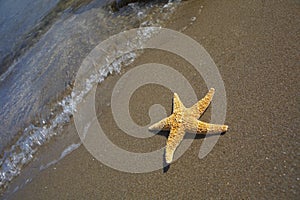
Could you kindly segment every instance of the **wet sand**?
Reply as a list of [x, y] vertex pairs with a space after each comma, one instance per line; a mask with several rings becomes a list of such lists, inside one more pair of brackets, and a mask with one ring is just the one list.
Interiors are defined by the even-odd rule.
[[[300, 178], [299, 171], [299, 136], [297, 137], [299, 126], [299, 58], [299, 4], [294, 1], [223, 1], [204, 1], [192, 0], [185, 2], [178, 10], [167, 27], [176, 30], [181, 30], [204, 46], [216, 63], [225, 84], [227, 99], [227, 111], [226, 122], [230, 129], [226, 134], [221, 136], [213, 150], [203, 159], [198, 158], [199, 148], [204, 138], [195, 139], [191, 146], [180, 159], [173, 163], [166, 174], [162, 170], [141, 174], [134, 174], [122, 172], [109, 168], [92, 157], [83, 145], [58, 163], [43, 171], [31, 182], [14, 194], [11, 199], [184, 199], [296, 199], [300, 192], [299, 185]], [[103, 84], [99, 85], [97, 95], [103, 97], [96, 102], [97, 113], [102, 113], [99, 118], [100, 123], [106, 125], [111, 140], [123, 148], [137, 152], [145, 152], [159, 148], [165, 144], [166, 137], [159, 135], [143, 140], [127, 136], [114, 124], [108, 104], [113, 85], [121, 75], [112, 75]], [[131, 116], [138, 124], [148, 124], [148, 107], [154, 102], [164, 105], [169, 115], [172, 107], [172, 92], [155, 85], [150, 85], [138, 90], [130, 102]], [[201, 77], [195, 77], [191, 66], [183, 60], [168, 54], [162, 56], [162, 52], [147, 51], [135, 61], [134, 65], [123, 70], [123, 73], [136, 65], [149, 62], [159, 62], [175, 68], [185, 75], [197, 92], [198, 99], [208, 91]], [[77, 132], [72, 122], [65, 131]], [[205, 122], [209, 120], [210, 109], [201, 119]], [[156, 89], [156, 98], [149, 96]], [[197, 17], [191, 25], [191, 17]]]

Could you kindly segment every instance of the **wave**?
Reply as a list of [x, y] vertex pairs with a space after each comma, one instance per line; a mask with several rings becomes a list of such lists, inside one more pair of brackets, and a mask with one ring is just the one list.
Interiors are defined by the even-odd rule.
[[[138, 55], [135, 51], [125, 54], [117, 59], [112, 63], [107, 63], [100, 68], [100, 70], [85, 80], [85, 86], [79, 91], [66, 92], [66, 96], [56, 103], [52, 104], [49, 115], [45, 118], [41, 118], [38, 123], [30, 123], [19, 135], [16, 141], [4, 152], [0, 160], [0, 189], [4, 190], [13, 179], [20, 174], [25, 165], [29, 163], [34, 157], [39, 148], [49, 141], [53, 137], [62, 133], [66, 124], [70, 123], [73, 113], [76, 112], [76, 106], [81, 102], [83, 98], [91, 89], [93, 84], [98, 84], [104, 81], [107, 76], [113, 73], [119, 73], [122, 67], [127, 66], [133, 62]], [[90, 11], [87, 15], [72, 16], [65, 21], [59, 21], [50, 29], [46, 35], [37, 46], [41, 48], [45, 47], [44, 51], [47, 56], [47, 51], [58, 56], [60, 56], [54, 49], [59, 49], [61, 53], [64, 48], [74, 48], [74, 43], [68, 44], [69, 40], [65, 40], [60, 44], [62, 38], [70, 36], [70, 34], [64, 35], [66, 27], [70, 31], [75, 30], [72, 26], [77, 25], [74, 27], [84, 26], [87, 19], [92, 15], [99, 15], [99, 10], [95, 9]], [[156, 16], [155, 20], [149, 20], [149, 14], [154, 6], [145, 7], [141, 7], [137, 4], [130, 4], [130, 11], [133, 15], [138, 16], [139, 26], [161, 26], [163, 21], [168, 19], [168, 18], [174, 10], [177, 4], [170, 3], [155, 8], [162, 14]], [[69, 153], [80, 146], [80, 142], [72, 145], [64, 150], [58, 159], [50, 161], [48, 164], [40, 166], [40, 171], [57, 162]], [[143, 32], [138, 38], [140, 45], [152, 35], [154, 31], [149, 28], [147, 32]], [[34, 56], [39, 55], [41, 60], [45, 57], [39, 52], [35, 52], [33, 47], [33, 52], [29, 52], [26, 56], [34, 59], [34, 65], [40, 61]], [[90, 41], [85, 46], [95, 46], [98, 40], [92, 35], [88, 35], [87, 38]], [[119, 32], [124, 29], [124, 25], [122, 21], [120, 27], [114, 29], [114, 32]], [[90, 27], [86, 25], [84, 33], [88, 34]], [[99, 19], [95, 16], [91, 23], [95, 23]], [[110, 17], [115, 17], [116, 13], [110, 13]], [[55, 41], [50, 41], [51, 45], [49, 47], [49, 39], [53, 38]], [[105, 20], [112, 20], [107, 15]], [[46, 74], [48, 76], [55, 76], [55, 74]], [[63, 86], [60, 90], [67, 90]], [[112, 54], [120, 52], [108, 52]], [[83, 59], [77, 59], [77, 63]], [[68, 78], [72, 80], [75, 76]], [[90, 47], [86, 50], [91, 51]], [[59, 92], [55, 89], [54, 93]], [[125, 30], [129, 28], [127, 26]], [[59, 77], [62, 79], [65, 77]], [[107, 31], [103, 29], [100, 30]]]

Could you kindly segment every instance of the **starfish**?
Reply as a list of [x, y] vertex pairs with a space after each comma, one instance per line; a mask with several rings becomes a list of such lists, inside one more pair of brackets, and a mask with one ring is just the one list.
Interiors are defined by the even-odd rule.
[[209, 105], [213, 97], [215, 90], [214, 88], [211, 88], [204, 98], [199, 101], [190, 108], [186, 108], [181, 101], [176, 93], [174, 93], [173, 104], [173, 113], [169, 117], [165, 118], [149, 127], [149, 131], [160, 130], [170, 130], [169, 136], [167, 140], [165, 151], [165, 160], [167, 164], [171, 163], [173, 159], [174, 152], [181, 142], [186, 132], [199, 134], [214, 133], [219, 133], [226, 132], [229, 126], [225, 125], [211, 124], [203, 122], [198, 120], [205, 111]]

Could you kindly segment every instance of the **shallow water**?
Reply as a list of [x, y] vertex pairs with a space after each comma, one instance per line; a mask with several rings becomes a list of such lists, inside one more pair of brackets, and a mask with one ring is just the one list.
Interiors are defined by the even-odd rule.
[[[0, 130], [0, 188], [6, 187], [13, 178], [21, 173], [23, 166], [32, 160], [39, 148], [52, 137], [60, 134], [65, 124], [69, 122], [74, 110], [74, 105], [70, 98], [72, 83], [82, 61], [95, 46], [110, 36], [129, 29], [141, 26], [161, 26], [174, 10], [176, 4], [171, 4], [167, 6], [163, 3], [130, 4], [117, 12], [113, 13], [108, 9], [103, 7], [107, 1], [83, 1], [74, 9], [74, 0], [67, 4], [60, 5], [60, 9], [57, 9], [58, 1], [44, 1], [43, 5], [48, 3], [44, 10], [40, 9], [40, 5], [30, 4], [30, 0], [25, 2], [29, 4], [27, 10], [36, 9], [40, 11], [31, 17], [32, 21], [28, 22], [26, 27], [21, 33], [12, 34], [11, 39], [16, 44], [20, 41], [20, 37], [30, 30], [36, 31], [37, 24], [41, 24], [42, 17], [49, 16], [52, 7], [56, 9], [56, 14], [51, 13], [52, 19], [47, 18], [50, 23], [41, 28], [45, 33], [39, 35], [38, 39], [32, 38], [22, 54], [13, 60], [13, 62], [0, 77], [0, 119], [1, 123]], [[102, 82], [113, 70], [119, 70], [122, 64], [130, 63], [135, 57], [135, 52], [126, 55], [115, 62], [113, 67], [107, 65], [99, 75]], [[58, 160], [79, 144], [72, 144], [62, 151]], [[1, 52], [18, 51], [2, 41], [1, 45], [7, 49]], [[19, 19], [22, 14], [16, 15], [7, 13], [6, 19], [13, 18]], [[1, 26], [3, 30], [3, 21], [1, 17]], [[40, 165], [41, 169], [45, 167]]]
[[[2, 19], [10, 19], [2, 23], [1, 33], [7, 37], [1, 38], [1, 49], [7, 49], [0, 52], [3, 58], [6, 54], [21, 55], [23, 50], [18, 48], [19, 44], [25, 48], [36, 42], [34, 46], [21, 56], [14, 59], [13, 62], [0, 77], [0, 95], [1, 99], [0, 103], [1, 107], [0, 117], [2, 124], [0, 128], [0, 153], [3, 149], [15, 136], [16, 132], [32, 121], [33, 113], [39, 118], [45, 118], [38, 113], [43, 113], [42, 108], [52, 99], [50, 98], [65, 87], [60, 87], [62, 81], [66, 82], [71, 80], [62, 80], [66, 77], [70, 79], [66, 74], [68, 70], [74, 68], [71, 66], [65, 68], [66, 64], [72, 64], [65, 55], [59, 55], [62, 51], [67, 52], [71, 52], [70, 45], [78, 45], [73, 42], [75, 38], [71, 35], [77, 32], [62, 24], [63, 20], [67, 25], [69, 16], [75, 16], [76, 14], [68, 10], [68, 6], [62, 13], [61, 9], [67, 6], [57, 2], [42, 1], [43, 5], [22, 0], [24, 9], [20, 8], [22, 5], [1, 5], [2, 10], [9, 6], [17, 10], [13, 13], [8, 12]], [[53, 85], [55, 81], [49, 74], [55, 75], [54, 69], [59, 75], [57, 85]], [[37, 36], [43, 29], [51, 29], [42, 36], [39, 40], [35, 40]], [[69, 33], [63, 28], [68, 28], [74, 33]], [[68, 47], [64, 42], [67, 40], [71, 41]], [[3, 68], [5, 61], [1, 60]], [[62, 16], [56, 20], [58, 14]], [[36, 11], [37, 14], [28, 14]], [[44, 5], [49, 2], [49, 7]], [[55, 24], [52, 27], [50, 21]], [[35, 39], [30, 35], [36, 35]], [[19, 30], [14, 33], [13, 29]], [[65, 65], [58, 68], [60, 64]], [[43, 94], [38, 94], [38, 92], [43, 92]], [[28, 33], [31, 29], [32, 33]], [[28, 39], [24, 40], [25, 36]], [[26, 18], [32, 18], [31, 20]]]
[[43, 0], [39, 1], [31, 0], [26, 0], [6, 1], [2, 0], [0, 3], [0, 61], [1, 65], [0, 70], [0, 74], [2, 74], [7, 66], [6, 62], [14, 56], [12, 55], [18, 53], [14, 51], [16, 48], [16, 46], [22, 46], [23, 41], [21, 38], [28, 33], [35, 25], [39, 23], [44, 16], [46, 16], [49, 11], [53, 9], [58, 2], [58, 0]]

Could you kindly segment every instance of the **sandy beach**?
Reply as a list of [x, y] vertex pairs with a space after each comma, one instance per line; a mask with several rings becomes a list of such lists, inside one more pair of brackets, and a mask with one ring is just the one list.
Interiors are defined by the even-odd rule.
[[[110, 168], [98, 161], [87, 151], [83, 145], [62, 160], [43, 171], [22, 189], [13, 194], [9, 199], [298, 199], [300, 194], [299, 151], [299, 104], [300, 73], [299, 64], [299, 27], [299, 1], [240, 1], [236, 0], [228, 1], [190, 0], [182, 3], [168, 24], [168, 28], [182, 32], [200, 43], [210, 54], [217, 66], [225, 84], [227, 103], [226, 123], [229, 127], [229, 131], [220, 137], [214, 149], [203, 159], [198, 158], [199, 149], [204, 138], [197, 138], [179, 160], [172, 163], [166, 174], [161, 170], [140, 174], [126, 173]], [[106, 81], [98, 86], [96, 106], [100, 123], [106, 125], [108, 136], [116, 145], [134, 152], [147, 152], [163, 147], [167, 138], [159, 134], [147, 139], [134, 138], [124, 134], [114, 122], [108, 105], [113, 87], [123, 73], [143, 63], [155, 62], [174, 67], [187, 77], [200, 99], [206, 94], [207, 88], [200, 75], [195, 76], [192, 66], [182, 59], [168, 53], [149, 50], [142, 55], [130, 66], [122, 70], [121, 74], [109, 76]], [[169, 115], [172, 109], [172, 93], [166, 89], [153, 84], [137, 90], [130, 102], [131, 114], [136, 123], [144, 125], [149, 123], [148, 110], [153, 103], [164, 105]], [[70, 123], [65, 131], [76, 133], [74, 123]], [[201, 119], [208, 122], [210, 118], [210, 108]], [[155, 92], [155, 96], [150, 94]]]

